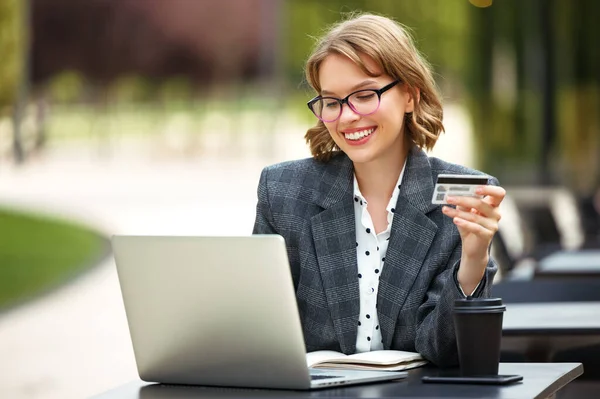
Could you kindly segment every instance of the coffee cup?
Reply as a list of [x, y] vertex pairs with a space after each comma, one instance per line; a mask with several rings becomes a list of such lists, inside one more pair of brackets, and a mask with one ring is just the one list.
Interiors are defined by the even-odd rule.
[[461, 375], [465, 376], [498, 375], [502, 329], [503, 313], [506, 309], [501, 298], [469, 298], [455, 300], [453, 315], [457, 343]]

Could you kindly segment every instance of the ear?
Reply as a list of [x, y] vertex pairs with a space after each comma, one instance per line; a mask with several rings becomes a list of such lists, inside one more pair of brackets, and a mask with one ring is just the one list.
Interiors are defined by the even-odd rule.
[[414, 112], [415, 103], [419, 103], [420, 99], [420, 89], [415, 87], [416, 88], [411, 88], [407, 91], [408, 97], [405, 112], [410, 113]]

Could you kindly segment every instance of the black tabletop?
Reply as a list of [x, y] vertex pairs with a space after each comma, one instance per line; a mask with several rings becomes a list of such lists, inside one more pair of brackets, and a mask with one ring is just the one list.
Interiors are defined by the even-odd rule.
[[444, 398], [448, 399], [481, 398], [508, 399], [539, 399], [548, 397], [583, 373], [583, 366], [579, 363], [501, 363], [500, 374], [518, 374], [523, 376], [524, 381], [504, 386], [453, 384], [423, 384], [420, 379], [424, 375], [438, 375], [441, 371], [433, 367], [410, 370], [408, 379], [397, 382], [390, 382], [312, 391], [291, 391], [219, 388], [186, 386], [171, 386], [145, 383], [141, 381], [136, 381], [94, 397], [96, 399], [182, 399], [224, 397], [231, 398], [342, 398], [388, 398], [392, 397], [411, 398]]
[[549, 335], [600, 335], [600, 301], [597, 302], [556, 302], [534, 303], [516, 303], [506, 304], [507, 309], [503, 318], [503, 336], [532, 334]]
[[541, 259], [535, 270], [535, 278], [564, 278], [568, 277], [575, 278], [600, 278], [600, 249], [581, 249], [583, 250], [565, 251], [559, 251], [551, 254]]
[[559, 303], [545, 302], [543, 303], [529, 303], [507, 304], [507, 310], [504, 315], [503, 326], [502, 350], [512, 352], [525, 353], [528, 361], [549, 361], [554, 353], [558, 351], [600, 343], [600, 302], [569, 302]]

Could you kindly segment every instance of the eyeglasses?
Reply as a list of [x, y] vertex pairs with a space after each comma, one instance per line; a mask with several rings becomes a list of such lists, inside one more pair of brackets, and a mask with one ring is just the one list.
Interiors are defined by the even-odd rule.
[[310, 100], [307, 104], [308, 108], [313, 112], [316, 117], [322, 121], [327, 123], [336, 121], [342, 115], [342, 109], [344, 104], [348, 104], [349, 108], [355, 113], [362, 116], [370, 115], [376, 112], [379, 108], [382, 94], [396, 85], [401, 81], [396, 80], [378, 90], [374, 89], [365, 89], [356, 91], [341, 99], [333, 97], [326, 97], [318, 96]]

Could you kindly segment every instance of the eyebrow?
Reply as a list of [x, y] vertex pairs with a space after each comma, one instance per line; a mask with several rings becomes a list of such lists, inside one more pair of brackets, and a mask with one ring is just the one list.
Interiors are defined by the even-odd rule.
[[[350, 92], [352, 92], [363, 87], [374, 84], [379, 82], [373, 80], [367, 80], [353, 86], [350, 88]], [[320, 95], [334, 95], [335, 93], [326, 90], [322, 90]]]

